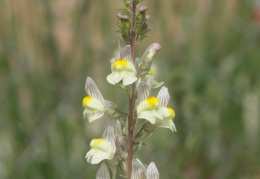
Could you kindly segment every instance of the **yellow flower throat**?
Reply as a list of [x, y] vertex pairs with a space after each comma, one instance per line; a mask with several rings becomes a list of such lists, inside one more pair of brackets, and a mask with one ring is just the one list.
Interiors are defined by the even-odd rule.
[[149, 97], [151, 98], [147, 98], [146, 101], [148, 104], [150, 109], [151, 108], [152, 109], [158, 107], [160, 103], [159, 99], [155, 97]]
[[167, 108], [169, 113], [169, 117], [172, 118], [175, 116], [175, 113], [173, 109], [171, 108]]
[[120, 60], [116, 60], [113, 64], [113, 68], [117, 70], [121, 70], [125, 69], [128, 63], [128, 61], [123, 59], [118, 59]]
[[93, 97], [87, 96], [83, 99], [82, 103], [83, 107], [86, 107], [89, 101], [93, 99], [91, 98]]

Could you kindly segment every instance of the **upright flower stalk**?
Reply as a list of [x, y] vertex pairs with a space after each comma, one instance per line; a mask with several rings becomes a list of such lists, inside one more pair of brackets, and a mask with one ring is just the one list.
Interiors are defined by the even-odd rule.
[[[88, 119], [90, 123], [94, 123], [98, 119], [107, 121], [102, 131], [102, 136], [92, 140], [90, 143], [90, 149], [86, 155], [87, 162], [94, 164], [102, 163], [96, 175], [96, 179], [115, 179], [117, 175], [117, 169], [121, 170], [121, 176], [128, 179], [159, 179], [159, 173], [154, 162], [152, 162], [148, 165], [143, 165], [141, 161], [133, 158], [134, 152], [141, 149], [142, 144], [146, 137], [150, 136], [157, 127], [170, 129], [172, 132], [176, 132], [176, 128], [172, 120], [175, 116], [174, 110], [168, 106], [170, 100], [170, 96], [167, 87], [163, 86], [164, 82], [155, 81], [156, 75], [152, 68], [152, 62], [154, 55], [162, 48], [158, 43], [154, 43], [149, 46], [140, 59], [135, 57], [135, 46], [137, 41], [141, 41], [146, 37], [146, 33], [150, 30], [147, 24], [151, 16], [146, 15], [147, 7], [143, 6], [137, 10], [138, 5], [142, 0], [122, 0], [125, 6], [125, 10], [126, 14], [121, 13], [117, 13], [119, 32], [127, 45], [120, 50], [120, 56], [110, 59], [111, 67], [111, 72], [107, 77], [107, 81], [112, 85], [119, 87], [127, 93], [128, 97], [129, 109], [125, 112], [118, 108], [113, 102], [105, 100], [94, 81], [89, 77], [86, 78], [85, 89], [87, 96], [83, 99], [82, 104], [84, 108], [83, 116]], [[161, 88], [156, 97], [152, 95], [152, 88]]]
[[[133, 150], [133, 144], [134, 140], [133, 137], [134, 119], [135, 101], [135, 83], [134, 86], [132, 90], [132, 94], [133, 95], [129, 96], [129, 108], [128, 127], [128, 150], [127, 169], [127, 178], [130, 179], [131, 179], [132, 169]], [[131, 56], [135, 63], [135, 41], [136, 37], [135, 30], [136, 24], [135, 26], [136, 12], [136, 3], [137, 5], [138, 1], [139, 0], [135, 1], [132, 2], [132, 5], [130, 9], [131, 11], [131, 27], [130, 34]]]

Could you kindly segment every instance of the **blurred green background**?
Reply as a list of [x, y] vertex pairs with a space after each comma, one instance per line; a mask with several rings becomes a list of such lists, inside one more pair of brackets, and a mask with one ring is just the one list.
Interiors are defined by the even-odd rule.
[[[155, 57], [153, 67], [157, 80], [162, 81], [169, 87], [171, 98], [171, 106], [176, 112], [175, 122], [178, 132], [173, 134], [169, 130], [159, 129], [148, 139], [146, 144], [136, 156], [146, 164], [155, 161], [162, 179], [227, 179], [256, 179], [260, 178], [260, 60], [260, 2], [251, 0], [167, 0], [163, 1], [149, 0], [143, 3], [148, 6], [151, 17], [149, 37], [137, 46], [137, 56], [141, 56], [148, 45], [156, 41], [162, 45], [162, 50]], [[90, 148], [89, 141], [100, 136], [102, 125], [107, 121], [99, 120], [90, 124], [82, 118], [83, 109], [80, 102], [85, 95], [84, 86], [87, 75], [92, 77], [106, 99], [114, 101], [124, 109], [127, 105], [119, 89], [109, 85], [105, 79], [110, 71], [109, 61], [114, 55], [118, 47], [119, 34], [115, 33], [117, 20], [115, 15], [123, 5], [120, 0], [0, 0], [0, 179], [85, 179], [94, 178], [99, 165], [89, 165], [84, 158]]]

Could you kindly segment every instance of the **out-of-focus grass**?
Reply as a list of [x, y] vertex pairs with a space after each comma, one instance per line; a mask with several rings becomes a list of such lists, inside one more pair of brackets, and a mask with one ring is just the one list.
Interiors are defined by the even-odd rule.
[[[154, 68], [158, 80], [164, 80], [169, 88], [171, 96], [171, 105], [176, 111], [175, 122], [178, 132], [173, 134], [166, 130], [158, 129], [136, 156], [146, 163], [155, 161], [162, 179], [179, 178], [260, 178], [260, 144], [259, 140], [260, 82], [259, 78], [260, 64], [260, 18], [256, 15], [260, 8], [252, 1], [223, 0], [213, 1], [192, 0], [156, 1], [146, 1], [149, 8], [148, 12], [152, 17], [150, 24], [152, 30], [142, 44], [137, 46], [137, 55], [141, 56], [146, 47], [153, 42], [159, 42], [163, 47], [154, 60]], [[126, 104], [120, 96], [115, 96], [115, 92], [120, 93], [119, 89], [110, 86], [104, 79], [110, 70], [109, 60], [117, 48], [117, 40], [121, 38], [114, 32], [117, 30], [115, 13], [122, 5], [119, 0], [81, 0], [77, 1], [43, 0], [34, 1], [30, 0], [1, 0], [0, 5], [0, 141], [0, 178], [17, 178], [21, 179], [40, 178], [94, 178], [98, 167], [88, 164], [83, 157], [89, 149], [89, 143], [92, 138], [99, 137], [101, 128], [105, 121], [100, 120], [91, 124], [82, 119], [81, 99], [85, 96], [84, 85], [86, 76], [91, 76], [96, 82], [106, 98], [115, 100], [123, 109]]]

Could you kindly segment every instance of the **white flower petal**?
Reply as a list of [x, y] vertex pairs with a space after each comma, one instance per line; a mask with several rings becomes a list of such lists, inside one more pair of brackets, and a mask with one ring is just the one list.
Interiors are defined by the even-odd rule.
[[124, 77], [123, 78], [123, 85], [126, 86], [131, 84], [135, 82], [137, 79], [136, 75], [131, 73], [125, 73]]
[[146, 176], [147, 178], [145, 179], [159, 179], [159, 173], [154, 162], [151, 162], [148, 167], [146, 172]]
[[92, 149], [87, 153], [85, 158], [87, 158], [87, 162], [90, 163], [91, 162], [91, 158], [94, 154], [95, 153], [95, 149]]
[[98, 150], [94, 150], [95, 152], [93, 156], [92, 154], [91, 163], [92, 164], [97, 164], [103, 160], [106, 159], [112, 159], [110, 154], [106, 152]]
[[137, 104], [139, 104], [146, 99], [149, 98], [150, 94], [151, 96], [151, 88], [146, 83], [140, 82], [138, 85], [138, 100]]
[[139, 113], [141, 114], [138, 114], [138, 118], [140, 118], [148, 120], [151, 124], [155, 124], [156, 120], [156, 116], [155, 118], [154, 114], [152, 110], [146, 110], [148, 111], [143, 111]]
[[[103, 104], [98, 100], [94, 98], [88, 97], [86, 97], [83, 99], [84, 107], [90, 110], [95, 110], [100, 112], [104, 112], [105, 108], [104, 104], [106, 103]], [[88, 100], [85, 100], [86, 99]]]
[[110, 179], [110, 175], [107, 167], [106, 164], [102, 163], [101, 166], [97, 172], [96, 177], [96, 179]]
[[83, 114], [84, 118], [84, 119], [88, 118], [89, 122], [92, 122], [97, 119], [101, 118], [104, 114], [104, 112], [102, 112], [95, 110], [91, 110], [85, 109]]
[[161, 87], [164, 83], [165, 82], [159, 82], [155, 80], [153, 80], [152, 83], [152, 88], [157, 88]]
[[163, 111], [163, 116], [165, 117], [169, 115], [169, 112], [167, 107], [161, 107], [161, 108]]
[[85, 85], [85, 90], [88, 95], [100, 101], [103, 105], [105, 104], [104, 99], [102, 95], [94, 82], [90, 77], [87, 77]]
[[157, 96], [157, 97], [160, 101], [160, 106], [165, 107], [167, 106], [170, 99], [170, 97], [168, 92], [168, 88], [164, 86], [160, 89], [160, 90]]
[[143, 165], [139, 159], [133, 159], [132, 162], [132, 174], [131, 179], [140, 179], [144, 178], [146, 173], [145, 174], [146, 169]]
[[114, 73], [112, 73], [107, 76], [107, 80], [110, 84], [115, 85], [116, 84], [115, 80]]
[[177, 132], [175, 125], [171, 119], [168, 119], [164, 120], [157, 120], [156, 122], [156, 126], [164, 128], [168, 128], [173, 132]]
[[130, 62], [128, 62], [125, 68], [125, 71], [131, 72], [135, 74], [136, 72], [136, 70], [134, 64]]
[[115, 83], [117, 83], [121, 81], [123, 79], [124, 75], [124, 71], [115, 71], [111, 73], [114, 73], [114, 79]]
[[153, 110], [153, 112], [156, 118], [161, 119], [159, 120], [163, 120], [164, 112], [162, 108], [158, 108], [155, 110]]
[[132, 63], [133, 63], [132, 57], [131, 54], [131, 46], [130, 45], [126, 45], [120, 52], [120, 57], [121, 59], [125, 59]]
[[[113, 152], [117, 151], [116, 150], [114, 135], [114, 124], [112, 123], [108, 123], [110, 124], [105, 125], [103, 129], [102, 136], [105, 140], [109, 141], [112, 147]], [[109, 145], [108, 147], [110, 147]]]

